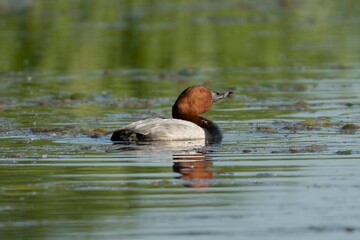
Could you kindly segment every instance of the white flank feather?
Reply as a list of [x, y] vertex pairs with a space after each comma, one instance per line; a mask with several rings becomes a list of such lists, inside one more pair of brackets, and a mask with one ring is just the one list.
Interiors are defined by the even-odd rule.
[[192, 122], [178, 119], [170, 119], [152, 118], [150, 119], [142, 120], [132, 123], [121, 128], [118, 130], [129, 130], [143, 135], [150, 139], [155, 140], [182, 140], [201, 139], [205, 139], [205, 131], [200, 127]]

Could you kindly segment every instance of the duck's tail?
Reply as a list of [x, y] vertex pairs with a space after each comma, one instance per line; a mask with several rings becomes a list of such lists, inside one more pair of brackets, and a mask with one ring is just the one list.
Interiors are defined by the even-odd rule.
[[140, 133], [138, 133], [132, 130], [124, 129], [119, 129], [121, 130], [116, 130], [112, 135], [110, 139], [112, 141], [132, 142], [140, 141], [144, 141], [146, 140], [146, 136]]

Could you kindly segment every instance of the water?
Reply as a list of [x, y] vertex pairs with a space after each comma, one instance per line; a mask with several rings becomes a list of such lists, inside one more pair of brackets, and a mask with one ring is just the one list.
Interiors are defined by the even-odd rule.
[[[261, 1], [193, 2], [143, 1], [135, 3], [128, 1], [80, 1], [73, 5], [58, 2], [48, 6], [47, 1], [5, 1], [0, 4], [0, 173], [0, 239], [258, 239], [358, 239], [360, 232], [359, 177], [360, 163], [359, 130], [341, 130], [347, 124], [360, 125], [360, 83], [359, 4], [352, 1], [327, 1], [326, 6], [320, 1], [276, 1], [265, 3]], [[113, 145], [109, 140], [111, 131], [125, 124], [144, 118], [170, 116], [172, 104], [183, 89], [194, 84], [202, 84], [214, 90], [236, 92], [232, 98], [217, 103], [206, 115], [223, 129], [224, 139], [220, 145], [205, 146], [202, 141], [171, 142], [140, 145]]]

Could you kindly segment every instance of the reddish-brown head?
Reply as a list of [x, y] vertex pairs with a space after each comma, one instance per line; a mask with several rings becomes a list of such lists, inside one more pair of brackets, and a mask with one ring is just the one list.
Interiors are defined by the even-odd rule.
[[172, 112], [173, 118], [185, 119], [187, 120], [194, 116], [198, 116], [207, 111], [211, 108], [212, 104], [212, 92], [208, 89], [202, 86], [194, 86], [186, 89], [180, 94], [177, 100], [173, 106]]
[[227, 97], [229, 95], [233, 92], [228, 92], [221, 94], [210, 90], [203, 86], [197, 85], [188, 88], [183, 91], [178, 98], [173, 106], [172, 111], [173, 118], [183, 119], [186, 120], [193, 121], [194, 118], [198, 118], [202, 114], [206, 112], [211, 109], [212, 103]]

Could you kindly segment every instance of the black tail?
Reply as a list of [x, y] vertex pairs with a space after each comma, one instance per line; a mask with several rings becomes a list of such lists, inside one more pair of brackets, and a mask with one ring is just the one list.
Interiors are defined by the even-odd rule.
[[146, 140], [146, 136], [142, 134], [134, 132], [135, 131], [124, 129], [120, 130], [116, 130], [112, 135], [110, 139], [112, 141], [120, 141], [129, 142], [142, 141]]

